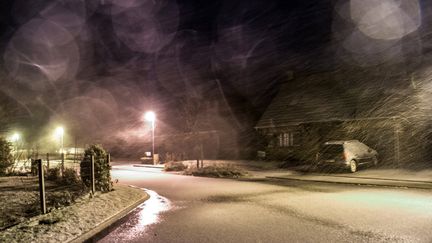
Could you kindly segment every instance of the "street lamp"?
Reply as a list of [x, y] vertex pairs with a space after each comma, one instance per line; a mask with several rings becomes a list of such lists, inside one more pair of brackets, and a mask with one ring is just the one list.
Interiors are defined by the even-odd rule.
[[154, 137], [155, 129], [155, 124], [156, 116], [154, 112], [152, 111], [147, 111], [144, 116], [147, 121], [151, 122], [152, 126], [152, 156], [153, 164], [155, 164], [155, 155], [154, 157], [155, 147]]
[[15, 142], [14, 143], [18, 142], [18, 141], [20, 138], [20, 134], [18, 133], [14, 133], [10, 138], [11, 142]]
[[9, 139], [14, 145], [15, 155], [19, 154], [18, 153], [18, 142], [20, 139], [20, 134], [16, 132], [15, 133], [11, 135]]
[[63, 148], [64, 150], [63, 146], [64, 140], [64, 131], [63, 127], [57, 127], [55, 131], [55, 134], [56, 138], [60, 140], [61, 146], [60, 152], [63, 153]]

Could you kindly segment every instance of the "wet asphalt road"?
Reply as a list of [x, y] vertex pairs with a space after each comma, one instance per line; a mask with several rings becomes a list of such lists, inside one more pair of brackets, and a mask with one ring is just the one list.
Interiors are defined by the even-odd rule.
[[135, 211], [115, 230], [99, 242], [432, 242], [432, 191], [350, 186], [277, 180], [265, 182], [249, 182], [225, 179], [216, 179], [185, 176], [163, 173], [156, 169], [121, 165], [113, 167], [112, 176], [122, 183], [148, 189], [152, 199]]

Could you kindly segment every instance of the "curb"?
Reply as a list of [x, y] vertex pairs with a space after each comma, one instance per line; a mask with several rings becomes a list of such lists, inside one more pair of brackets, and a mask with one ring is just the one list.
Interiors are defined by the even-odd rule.
[[[431, 184], [432, 186], [432, 181], [419, 180], [403, 179], [382, 178], [376, 177], [355, 176], [338, 175], [331, 175], [331, 177], [337, 177], [353, 179], [361, 179], [376, 180], [389, 181], [398, 182], [402, 182], [426, 184]], [[316, 174], [316, 176], [321, 176], [318, 174]]]
[[133, 167], [140, 167], [153, 168], [160, 169], [164, 169], [164, 168], [163, 164], [162, 166], [158, 165], [160, 166], [156, 165], [152, 165], [140, 164], [133, 164]]
[[[137, 201], [106, 220], [89, 231], [70, 241], [69, 240], [70, 243], [89, 242], [96, 242], [104, 233], [108, 232], [112, 229], [112, 225], [119, 221], [126, 216], [131, 212], [138, 206], [143, 203], [151, 197], [148, 194], [144, 192], [144, 194], [142, 198]], [[136, 188], [140, 190], [142, 189]], [[129, 186], [132, 187], [134, 186]]]
[[[426, 189], [431, 190], [432, 188], [432, 184], [428, 182], [426, 183], [423, 182], [421, 183], [412, 184], [406, 183], [408, 181], [399, 181], [401, 182], [405, 182], [405, 184], [403, 183], [398, 184], [398, 180], [394, 180], [395, 184], [386, 183], [388, 184], [382, 183], [365, 182], [357, 181], [356, 182], [342, 181], [322, 180], [316, 179], [307, 179], [288, 177], [266, 176], [266, 178], [271, 179], [287, 180], [296, 181], [301, 181], [316, 182], [321, 183], [340, 184], [344, 184], [362, 186], [371, 186], [384, 187], [403, 188], [422, 189]], [[415, 183], [415, 180], [410, 182]]]

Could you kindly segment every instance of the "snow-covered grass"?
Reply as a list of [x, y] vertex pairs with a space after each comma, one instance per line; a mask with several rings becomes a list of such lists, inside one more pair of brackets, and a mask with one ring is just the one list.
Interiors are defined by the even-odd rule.
[[[204, 160], [204, 164], [203, 162], [204, 167], [207, 166], [223, 166], [230, 165], [238, 167], [248, 171], [259, 170], [271, 170], [280, 169], [281, 162], [277, 161], [267, 161], [245, 160]], [[189, 168], [197, 167], [196, 166], [196, 160], [187, 160], [183, 161], [180, 161]]]
[[185, 171], [185, 174], [190, 175], [190, 174], [194, 176], [212, 177], [219, 178], [238, 178], [247, 175], [246, 171], [236, 166], [229, 164], [219, 164], [217, 165], [213, 165], [205, 166], [202, 168], [191, 168]]
[[165, 163], [164, 168], [165, 171], [183, 171], [183, 174], [188, 175], [200, 176], [209, 177], [214, 177], [235, 178], [249, 176], [256, 171], [269, 171], [280, 170], [281, 162], [277, 161], [264, 161], [242, 160], [204, 160], [202, 164], [203, 168], [197, 168], [197, 164], [196, 160], [187, 160], [183, 161], [178, 161]]
[[[114, 185], [114, 191], [107, 193], [98, 193], [93, 197], [88, 196], [78, 199], [74, 204], [70, 206], [52, 210], [50, 213], [27, 218], [21, 214], [17, 224], [4, 230], [0, 231], [0, 242], [66, 242], [72, 240], [96, 227], [112, 217], [124, 209], [145, 198], [148, 195], [142, 190], [121, 185]], [[19, 178], [13, 177], [9, 177], [8, 179], [0, 178], [0, 182], [3, 189], [8, 187], [7, 194], [2, 191], [1, 196], [0, 205], [3, 221], [10, 220], [12, 211], [26, 210], [24, 205], [38, 203], [38, 193], [33, 190], [26, 191], [20, 190], [18, 194], [9, 189], [17, 186]], [[29, 181], [26, 183], [33, 183]]]
[[[0, 177], [0, 212], [1, 210], [0, 219], [0, 230], [2, 230], [13, 225], [24, 221], [28, 218], [38, 214], [38, 210], [37, 206], [38, 200], [38, 186], [37, 177], [13, 176], [9, 177]], [[46, 186], [47, 192], [51, 190], [53, 186], [52, 182], [46, 180]]]
[[167, 171], [182, 171], [188, 168], [187, 167], [187, 166], [183, 164], [184, 163], [180, 161], [177, 161], [173, 162], [169, 162], [164, 164], [164, 170]]

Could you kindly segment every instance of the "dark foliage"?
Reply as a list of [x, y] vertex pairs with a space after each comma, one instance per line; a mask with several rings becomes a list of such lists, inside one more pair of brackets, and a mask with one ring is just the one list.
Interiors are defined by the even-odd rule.
[[210, 177], [221, 178], [236, 178], [244, 176], [247, 174], [245, 171], [237, 167], [228, 165], [220, 165], [216, 166], [208, 166], [190, 171], [189, 173], [190, 173], [194, 176]]
[[185, 165], [181, 162], [169, 162], [164, 165], [164, 170], [167, 171], [182, 171], [188, 168], [187, 167], [186, 165]]
[[92, 145], [85, 150], [84, 157], [80, 164], [80, 172], [82, 181], [87, 187], [91, 187], [91, 156], [94, 156], [95, 172], [95, 180], [96, 190], [100, 191], [105, 192], [111, 191], [113, 186], [111, 179], [110, 172], [111, 167], [108, 163], [107, 158], [107, 152], [103, 149], [101, 145]]
[[62, 178], [61, 183], [65, 185], [79, 185], [81, 181], [77, 173], [74, 169], [70, 168], [66, 168], [64, 171], [63, 177]]
[[8, 171], [14, 164], [14, 162], [12, 154], [12, 146], [10, 142], [3, 138], [0, 138], [0, 175], [5, 175]]
[[48, 169], [46, 174], [45, 176], [47, 180], [53, 181], [57, 181], [60, 177], [60, 169], [59, 167], [56, 167]]

